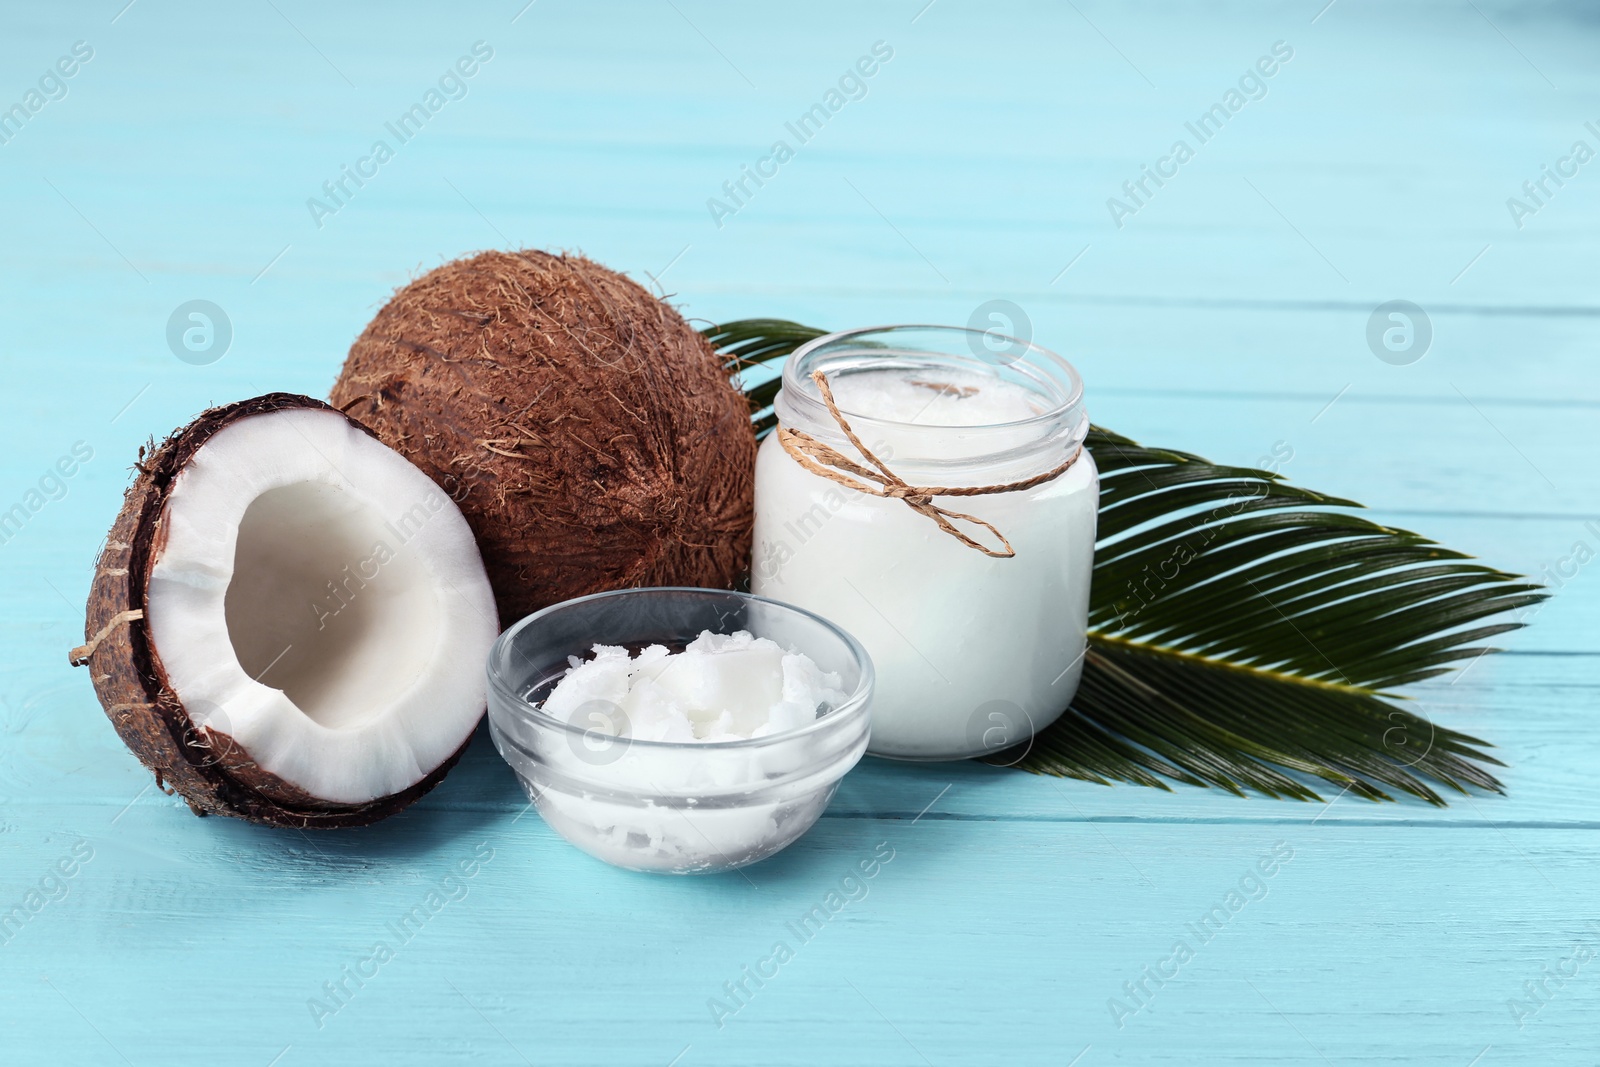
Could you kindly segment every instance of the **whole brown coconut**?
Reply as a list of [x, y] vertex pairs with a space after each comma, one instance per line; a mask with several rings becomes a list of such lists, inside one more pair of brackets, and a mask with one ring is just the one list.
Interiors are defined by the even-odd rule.
[[716, 352], [675, 310], [629, 279], [582, 257], [527, 250], [514, 253], [486, 252], [441, 266], [399, 290], [357, 339], [331, 395], [333, 405], [359, 419], [448, 490], [475, 532], [504, 624], [557, 601], [613, 588], [657, 585], [731, 587], [747, 567], [751, 544], [755, 442], [746, 404]]

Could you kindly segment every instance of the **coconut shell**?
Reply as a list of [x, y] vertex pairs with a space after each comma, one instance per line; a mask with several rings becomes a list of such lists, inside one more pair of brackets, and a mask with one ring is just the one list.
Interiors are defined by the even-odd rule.
[[259, 823], [299, 828], [326, 828], [364, 825], [395, 813], [431, 790], [457, 761], [466, 745], [421, 781], [399, 793], [356, 806], [324, 803], [259, 767], [231, 738], [209, 727], [198, 730], [169, 682], [144, 618], [149, 577], [165, 541], [164, 507], [174, 481], [197, 451], [217, 432], [242, 418], [293, 408], [330, 409], [323, 402], [296, 394], [274, 393], [207, 411], [155, 448], [141, 450], [136, 476], [97, 561], [87, 609], [84, 646], [72, 652], [73, 664], [90, 666], [95, 693], [120, 737], [155, 777], [158, 788], [181, 795], [195, 813], [228, 815]]
[[617, 588], [662, 585], [731, 588], [748, 568], [752, 535], [755, 440], [746, 403], [714, 349], [671, 307], [634, 282], [585, 258], [531, 251], [487, 252], [441, 266], [399, 290], [356, 340], [331, 395], [334, 405], [358, 418], [450, 492], [476, 535], [503, 624], [570, 597]]

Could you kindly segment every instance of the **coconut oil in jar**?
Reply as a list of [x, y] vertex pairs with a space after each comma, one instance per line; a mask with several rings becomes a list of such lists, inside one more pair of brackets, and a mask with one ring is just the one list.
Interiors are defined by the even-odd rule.
[[[869, 754], [912, 760], [961, 759], [1012, 748], [1059, 717], [1075, 693], [1083, 663], [1098, 495], [1098, 474], [1083, 445], [1089, 426], [1079, 377], [1066, 361], [1042, 348], [1016, 340], [958, 328], [903, 326], [834, 334], [808, 343], [788, 361], [774, 408], [790, 447], [772, 433], [757, 453], [754, 592], [813, 610], [858, 636], [878, 668]], [[884, 487], [885, 480], [858, 476], [878, 469], [846, 436], [813, 375], [821, 371], [839, 415], [902, 487], [1013, 487], [977, 495], [877, 496], [859, 486]], [[982, 551], [947, 531], [926, 508], [930, 502], [957, 532], [990, 551]], [[790, 451], [798, 442], [816, 442], [808, 465]]]

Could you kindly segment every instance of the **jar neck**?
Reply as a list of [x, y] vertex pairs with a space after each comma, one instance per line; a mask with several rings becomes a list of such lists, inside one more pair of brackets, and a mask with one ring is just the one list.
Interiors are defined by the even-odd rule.
[[858, 457], [811, 376], [820, 370], [839, 393], [837, 383], [851, 375], [900, 372], [936, 392], [947, 381], [993, 383], [1013, 394], [1020, 388], [1037, 414], [1020, 420], [959, 425], [896, 421], [853, 412], [842, 401], [835, 405], [858, 438], [906, 482], [969, 485], [1024, 478], [1058, 466], [1081, 446], [1090, 428], [1079, 379], [1067, 362], [1040, 348], [1004, 362], [963, 352], [927, 350], [908, 337], [902, 344], [892, 329], [851, 333], [822, 338], [800, 349], [787, 363], [774, 409], [780, 426], [804, 432], [852, 458]]

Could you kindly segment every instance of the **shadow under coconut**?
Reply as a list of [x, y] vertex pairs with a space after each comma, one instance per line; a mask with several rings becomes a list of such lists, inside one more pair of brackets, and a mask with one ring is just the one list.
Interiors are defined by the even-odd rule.
[[528, 801], [513, 772], [497, 752], [486, 717], [476, 727], [469, 745], [458, 763], [439, 786], [414, 807], [442, 801], [448, 806], [468, 807], [516, 815], [527, 806]]
[[460, 761], [434, 790], [403, 811], [369, 826], [328, 830], [300, 830], [259, 825], [219, 816], [202, 819], [208, 831], [218, 835], [217, 849], [235, 855], [242, 866], [276, 871], [293, 870], [303, 875], [342, 874], [384, 866], [391, 861], [420, 861], [438, 854], [449, 858], [459, 852], [462, 842], [479, 839], [487, 828], [504, 826], [508, 813], [514, 815], [527, 805], [513, 775], [495, 751], [485, 724], [480, 723]]

